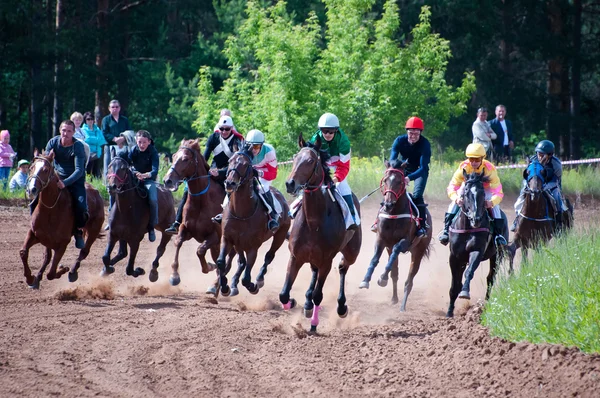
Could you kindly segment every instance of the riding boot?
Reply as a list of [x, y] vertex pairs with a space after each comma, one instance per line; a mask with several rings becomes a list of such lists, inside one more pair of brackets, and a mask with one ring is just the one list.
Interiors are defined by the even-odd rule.
[[377, 217], [375, 221], [372, 225], [370, 229], [372, 232], [377, 233], [378, 229], [378, 227], [379, 217]]
[[181, 225], [182, 219], [182, 215], [183, 209], [188, 197], [188, 190], [186, 189], [183, 193], [182, 198], [177, 211], [176, 218], [175, 222], [168, 228], [164, 232], [171, 235], [174, 235], [178, 233], [179, 226]]
[[503, 235], [505, 224], [504, 219], [502, 218], [498, 218], [494, 219], [494, 236], [495, 242], [497, 246], [504, 246], [508, 244], [508, 243]]
[[555, 216], [555, 229], [558, 233], [559, 232], [563, 229], [563, 211], [559, 211], [561, 212], [557, 212]]
[[77, 228], [75, 228], [73, 232], [73, 233], [75, 240], [75, 247], [78, 249], [83, 249], [85, 246], [85, 242], [83, 238], [83, 232], [81, 229]]
[[449, 241], [449, 229], [450, 227], [455, 214], [451, 213], [445, 213], [444, 226], [444, 228], [442, 232], [438, 237], [439, 240], [442, 245], [447, 245]]
[[178, 234], [178, 231], [180, 224], [178, 221], [175, 221], [170, 227], [165, 230], [165, 233], [172, 235]]
[[220, 224], [222, 223], [223, 214], [221, 213], [220, 213], [215, 216], [211, 218], [211, 221], [215, 223]]
[[279, 228], [279, 224], [277, 220], [278, 216], [277, 212], [275, 211], [274, 204], [274, 200], [273, 193], [269, 191], [269, 192], [262, 194], [262, 195], [266, 202], [270, 207], [271, 210], [269, 214], [269, 219], [267, 227], [271, 231], [275, 230]]
[[421, 220], [420, 221], [419, 225], [419, 229], [417, 230], [416, 235], [418, 237], [426, 236], [427, 232], [427, 228], [430, 226], [427, 223], [427, 206], [425, 203], [416, 204], [419, 211]]
[[353, 219], [353, 224], [347, 228], [349, 229], [347, 230], [354, 230], [358, 228], [358, 226], [356, 223], [356, 218], [354, 206], [353, 197], [352, 195], [344, 195], [343, 198], [346, 202], [348, 206]]

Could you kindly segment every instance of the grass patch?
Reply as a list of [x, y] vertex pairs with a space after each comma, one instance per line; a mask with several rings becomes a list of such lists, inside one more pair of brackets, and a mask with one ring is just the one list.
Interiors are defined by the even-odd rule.
[[482, 317], [482, 323], [490, 329], [491, 334], [511, 341], [529, 341], [535, 343], [561, 344], [567, 346], [575, 346], [588, 353], [600, 353], [600, 229], [596, 227], [565, 235], [553, 240], [551, 244], [534, 251], [531, 260], [523, 264], [519, 272], [512, 277], [498, 276], [489, 301], [486, 305]]

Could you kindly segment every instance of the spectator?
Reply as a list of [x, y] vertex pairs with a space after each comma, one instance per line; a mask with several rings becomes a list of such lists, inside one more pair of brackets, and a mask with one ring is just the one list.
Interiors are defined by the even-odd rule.
[[491, 160], [492, 156], [493, 148], [492, 140], [496, 139], [497, 135], [491, 128], [487, 121], [488, 112], [486, 108], [482, 107], [477, 110], [477, 117], [472, 126], [472, 131], [473, 139], [472, 143], [477, 144], [477, 143], [482, 144], [486, 152], [486, 157]]
[[126, 143], [126, 139], [120, 136], [120, 134], [127, 130], [131, 130], [129, 122], [127, 118], [120, 115], [121, 108], [118, 100], [110, 100], [109, 107], [110, 114], [106, 116], [102, 119], [101, 129], [104, 137], [107, 143], [104, 148], [104, 164], [103, 175], [106, 176], [108, 166], [111, 160], [111, 154], [110, 149], [117, 145], [121, 147]]
[[24, 159], [23, 159], [18, 162], [18, 169], [11, 179], [9, 184], [9, 188], [11, 192], [13, 192], [18, 189], [25, 189], [27, 184], [28, 174], [30, 162]]
[[13, 160], [16, 155], [10, 143], [10, 134], [8, 130], [2, 130], [0, 133], [0, 182], [2, 182], [5, 189], [6, 189], [10, 173], [11, 168], [13, 164]]
[[101, 177], [102, 157], [102, 147], [106, 145], [106, 141], [99, 127], [95, 123], [93, 114], [87, 111], [84, 115], [85, 124], [83, 126], [83, 130], [85, 137], [85, 142], [90, 146], [90, 156], [88, 164], [86, 168], [87, 173], [99, 178]]
[[85, 135], [81, 127], [83, 120], [83, 116], [80, 112], [75, 112], [70, 116], [70, 120], [75, 124], [75, 132], [73, 137], [81, 141], [84, 145], [85, 157], [86, 167], [89, 162], [90, 154], [90, 149], [89, 145], [85, 141]]
[[514, 148], [514, 139], [512, 123], [510, 121], [505, 119], [506, 113], [506, 108], [504, 105], [500, 104], [496, 106], [495, 112], [496, 118], [490, 122], [490, 126], [497, 136], [497, 139], [493, 141], [495, 153], [499, 161], [512, 161], [512, 151]]

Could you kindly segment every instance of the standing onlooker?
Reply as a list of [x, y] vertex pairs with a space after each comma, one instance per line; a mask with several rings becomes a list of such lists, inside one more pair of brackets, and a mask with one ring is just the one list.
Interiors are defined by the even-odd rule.
[[501, 104], [496, 106], [495, 112], [496, 118], [490, 122], [490, 126], [497, 136], [497, 138], [494, 142], [494, 150], [499, 161], [512, 161], [512, 150], [514, 149], [513, 130], [512, 123], [508, 120], [505, 119], [506, 115], [506, 107]]
[[488, 112], [486, 108], [482, 107], [477, 110], [477, 117], [472, 126], [472, 131], [473, 139], [472, 143], [477, 144], [477, 143], [482, 144], [486, 152], [486, 156], [488, 159], [492, 159], [493, 145], [491, 141], [497, 138], [497, 134], [493, 131], [487, 121]]
[[23, 159], [18, 162], [18, 169], [11, 179], [9, 184], [9, 188], [11, 192], [15, 191], [17, 189], [25, 189], [27, 184], [28, 174], [30, 162], [24, 159]]
[[16, 154], [10, 144], [10, 134], [8, 130], [2, 130], [0, 133], [0, 182], [2, 182], [5, 189], [7, 185], [10, 173], [11, 168], [13, 164], [13, 160]]
[[89, 145], [85, 141], [85, 135], [81, 127], [83, 122], [83, 115], [79, 112], [75, 112], [70, 116], [70, 120], [74, 122], [75, 128], [74, 138], [80, 141], [84, 144], [85, 157], [86, 163], [86, 168], [88, 164], [90, 156], [90, 149]]
[[108, 166], [111, 160], [111, 155], [110, 150], [111, 146], [117, 145], [120, 147], [126, 143], [126, 139], [120, 136], [120, 134], [127, 130], [131, 130], [129, 122], [127, 118], [120, 115], [121, 108], [118, 100], [110, 100], [109, 107], [110, 114], [106, 116], [102, 119], [102, 124], [101, 129], [107, 144], [104, 149], [104, 166], [103, 175], [106, 176]]
[[84, 115], [84, 119], [85, 123], [82, 129], [85, 135], [85, 142], [90, 146], [90, 156], [88, 164], [86, 168], [87, 173], [99, 178], [101, 177], [102, 159], [102, 146], [106, 145], [106, 141], [99, 127], [95, 123], [93, 114], [87, 111]]

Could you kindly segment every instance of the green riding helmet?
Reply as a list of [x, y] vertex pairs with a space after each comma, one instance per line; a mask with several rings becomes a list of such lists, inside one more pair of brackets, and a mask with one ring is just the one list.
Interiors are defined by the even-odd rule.
[[537, 145], [535, 149], [535, 152], [546, 154], [553, 154], [555, 150], [555, 146], [554, 145], [551, 141], [547, 140], [541, 140]]

